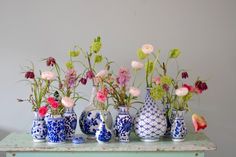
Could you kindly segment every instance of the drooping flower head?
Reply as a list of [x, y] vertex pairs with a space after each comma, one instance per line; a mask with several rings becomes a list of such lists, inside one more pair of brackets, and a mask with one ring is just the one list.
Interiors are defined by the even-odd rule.
[[181, 74], [183, 79], [185, 79], [189, 77], [188, 74], [188, 72], [182, 72], [182, 74]]
[[35, 77], [35, 75], [33, 71], [27, 71], [25, 74], [25, 78], [28, 79], [34, 79]]
[[192, 117], [192, 122], [196, 133], [197, 132], [201, 130], [201, 129], [205, 129], [207, 127], [207, 123], [204, 117], [197, 114], [193, 114]]
[[86, 78], [91, 79], [95, 77], [95, 76], [92, 70], [90, 70], [86, 72]]
[[121, 67], [119, 70], [117, 79], [117, 83], [121, 86], [126, 86], [130, 79], [131, 78], [130, 73], [128, 69], [124, 67]]
[[88, 84], [87, 83], [87, 79], [86, 78], [82, 78], [78, 81], [80, 82], [84, 85]]
[[208, 87], [206, 83], [200, 80], [199, 80], [195, 82], [195, 86], [197, 94], [198, 93], [202, 93], [202, 91], [204, 91], [208, 89]]
[[47, 66], [53, 66], [57, 63], [56, 62], [55, 58], [51, 57], [48, 57], [46, 61]]
[[76, 83], [77, 76], [75, 75], [77, 75], [75, 70], [73, 69], [69, 69], [66, 73], [65, 78], [66, 80], [65, 81], [68, 87], [71, 88], [75, 87]]

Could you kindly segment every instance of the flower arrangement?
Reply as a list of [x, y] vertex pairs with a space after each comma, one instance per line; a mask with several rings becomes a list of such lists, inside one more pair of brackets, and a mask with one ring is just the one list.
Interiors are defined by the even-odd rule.
[[32, 63], [32, 68], [28, 68], [30, 69], [24, 73], [24, 75], [26, 79], [27, 82], [29, 82], [31, 90], [31, 93], [28, 99], [18, 99], [19, 102], [27, 101], [31, 103], [32, 105], [32, 110], [40, 113], [38, 114], [42, 117], [46, 114], [47, 110], [47, 107], [42, 104], [46, 102], [46, 98], [50, 93], [50, 86], [54, 79], [55, 79], [55, 75], [53, 72], [49, 71], [39, 72], [40, 73], [40, 77], [35, 75], [34, 65]]
[[[150, 87], [151, 89], [150, 93], [152, 98], [157, 101], [158, 100], [162, 102], [166, 107], [166, 104], [171, 104], [167, 114], [171, 117], [172, 110], [179, 111], [189, 111], [189, 101], [192, 100], [193, 96], [201, 94], [208, 89], [206, 82], [197, 77], [195, 82], [191, 85], [185, 82], [188, 79], [189, 75], [187, 71], [183, 69], [179, 69], [179, 66], [177, 66], [177, 74], [173, 77], [169, 75], [168, 70], [168, 64], [171, 60], [175, 60], [181, 55], [181, 51], [176, 48], [170, 50], [167, 58], [164, 62], [159, 59], [160, 51], [159, 49], [156, 53], [153, 53], [154, 47], [149, 44], [144, 44], [141, 49], [138, 49], [138, 56], [140, 60], [146, 60], [145, 67], [146, 77], [146, 81], [147, 87]], [[199, 118], [204, 127], [203, 128], [207, 125], [205, 119], [200, 116], [196, 116], [196, 114], [193, 114], [194, 123], [196, 128], [196, 122]], [[155, 77], [154, 70], [157, 74]], [[152, 57], [155, 59], [149, 59]]]
[[[109, 97], [113, 100], [114, 104], [114, 108], [118, 108], [120, 106], [131, 107], [132, 104], [139, 101], [136, 101], [141, 92], [138, 88], [134, 87], [135, 82], [135, 78], [133, 81], [132, 86], [128, 85], [131, 80], [131, 75], [129, 69], [125, 67], [121, 67], [119, 70], [117, 75], [111, 74], [113, 73], [108, 73], [108, 71], [104, 71], [104, 70], [98, 73], [95, 78], [96, 78], [96, 83], [97, 81], [101, 88], [98, 92], [97, 95], [97, 99], [100, 104], [104, 104], [107, 99], [108, 101], [108, 97]], [[139, 68], [143, 68], [139, 65], [138, 66], [132, 62], [133, 67], [135, 71], [141, 69]]]

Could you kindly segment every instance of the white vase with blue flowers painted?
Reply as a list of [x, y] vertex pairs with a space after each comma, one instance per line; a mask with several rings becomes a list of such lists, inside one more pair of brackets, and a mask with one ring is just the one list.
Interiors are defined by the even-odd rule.
[[120, 106], [119, 108], [119, 112], [117, 116], [116, 116], [114, 128], [115, 130], [115, 136], [118, 137], [119, 141], [122, 142], [129, 142], [130, 138], [130, 134], [132, 129], [132, 118], [129, 113], [128, 108], [129, 107], [124, 106]]
[[[96, 107], [96, 96], [97, 90], [95, 85], [92, 90], [92, 91], [90, 99], [89, 106], [85, 108], [85, 109], [81, 114], [79, 120], [79, 125], [82, 132], [86, 135], [87, 135], [87, 138], [91, 139], [95, 139], [96, 130], [98, 129], [100, 121], [101, 121], [100, 116], [101, 110]], [[104, 115], [105, 122], [108, 128], [111, 129], [112, 127], [112, 122], [113, 122], [111, 113], [108, 111], [103, 111]]]
[[187, 129], [186, 124], [184, 118], [186, 111], [173, 111], [175, 116], [175, 117], [172, 124], [171, 129], [171, 131], [172, 141], [179, 142], [184, 141], [185, 137], [187, 134]]
[[45, 142], [46, 140], [47, 132], [47, 128], [46, 124], [44, 120], [44, 117], [40, 117], [38, 113], [38, 112], [35, 111], [34, 113], [34, 117], [32, 126], [31, 130], [31, 134], [33, 138], [33, 141], [36, 142]]
[[104, 119], [104, 117], [102, 113], [100, 113], [100, 118], [101, 120], [97, 129], [96, 128], [96, 132], [95, 134], [97, 142], [102, 144], [104, 143], [108, 143], [112, 138], [112, 133], [110, 129], [108, 128]]
[[65, 123], [64, 118], [60, 115], [53, 115], [47, 119], [47, 131], [48, 129], [47, 135], [48, 143], [51, 144], [59, 144], [64, 143], [66, 139], [65, 130]]
[[155, 102], [150, 95], [150, 88], [147, 88], [147, 90], [144, 104], [141, 108], [136, 115], [134, 122], [134, 128], [136, 135], [142, 140], [140, 141], [151, 142], [158, 141], [162, 135], [163, 136], [165, 134], [167, 126], [167, 123], [166, 118], [162, 109], [160, 109], [160, 105], [163, 105], [160, 103], [161, 104], [157, 104], [156, 100]]
[[74, 107], [70, 107], [72, 108], [66, 108], [64, 113], [63, 115], [65, 122], [65, 131], [66, 139], [67, 141], [71, 141], [73, 138], [75, 134], [77, 123], [77, 115], [74, 111]]

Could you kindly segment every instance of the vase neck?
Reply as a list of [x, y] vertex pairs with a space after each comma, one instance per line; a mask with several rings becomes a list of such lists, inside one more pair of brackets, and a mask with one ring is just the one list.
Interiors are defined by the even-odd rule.
[[34, 111], [34, 120], [43, 120], [44, 118], [45, 117], [41, 117], [38, 112], [39, 111]]
[[74, 107], [69, 107], [71, 108], [67, 108], [66, 107], [65, 112], [74, 112]]
[[176, 118], [184, 118], [186, 111], [175, 111]]
[[126, 113], [124, 114], [128, 113], [128, 109], [129, 111], [128, 107], [124, 106], [119, 106], [119, 113], [121, 114], [123, 114]]

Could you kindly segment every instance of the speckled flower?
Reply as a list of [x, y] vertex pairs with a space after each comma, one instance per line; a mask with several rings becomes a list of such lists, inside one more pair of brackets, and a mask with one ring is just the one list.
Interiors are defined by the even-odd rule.
[[70, 69], [66, 72], [65, 79], [65, 84], [66, 82], [67, 87], [71, 88], [75, 87], [77, 78], [76, 74], [77, 75], [75, 70], [74, 69]]
[[117, 83], [121, 86], [123, 86], [127, 85], [127, 84], [130, 79], [131, 78], [130, 73], [128, 69], [124, 67], [121, 67], [119, 70], [117, 79]]

